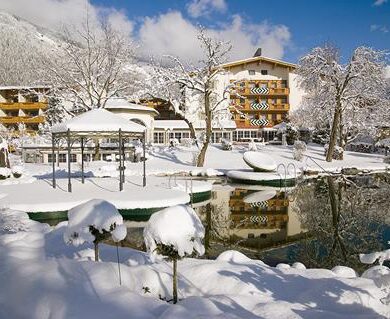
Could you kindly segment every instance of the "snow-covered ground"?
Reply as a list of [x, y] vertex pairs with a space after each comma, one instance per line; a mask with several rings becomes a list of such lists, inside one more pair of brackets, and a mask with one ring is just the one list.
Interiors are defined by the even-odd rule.
[[334, 271], [322, 269], [306, 269], [300, 263], [290, 267], [283, 265], [273, 268], [258, 260], [251, 260], [237, 252], [227, 251], [214, 260], [184, 258], [178, 265], [179, 279], [179, 302], [175, 306], [159, 298], [171, 299], [171, 264], [164, 261], [152, 262], [147, 254], [126, 248], [119, 248], [122, 285], [119, 285], [115, 246], [101, 245], [100, 253], [101, 262], [94, 262], [92, 245], [86, 243], [77, 247], [64, 244], [63, 236], [68, 222], [63, 222], [53, 229], [30, 220], [21, 212], [15, 219], [15, 212], [2, 211], [0, 217], [0, 318], [27, 318], [32, 319], [61, 318], [164, 318], [168, 319], [183, 318], [325, 318], [390, 318], [390, 308], [379, 301], [386, 296], [376, 285], [373, 280], [357, 277], [353, 271], [340, 267]]

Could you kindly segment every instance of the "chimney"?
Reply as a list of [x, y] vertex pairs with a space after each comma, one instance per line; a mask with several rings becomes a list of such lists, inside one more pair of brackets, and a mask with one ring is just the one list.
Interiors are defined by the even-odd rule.
[[262, 55], [262, 49], [260, 48], [258, 48], [255, 53], [253, 57], [258, 57]]

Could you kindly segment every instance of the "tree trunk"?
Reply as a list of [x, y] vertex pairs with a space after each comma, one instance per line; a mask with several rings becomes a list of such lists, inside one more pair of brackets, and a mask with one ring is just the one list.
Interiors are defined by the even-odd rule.
[[212, 131], [212, 115], [210, 109], [210, 97], [208, 91], [208, 89], [206, 89], [205, 98], [205, 104], [206, 124], [206, 130], [205, 141], [204, 141], [200, 152], [197, 161], [197, 167], [203, 167], [204, 165], [206, 153], [208, 146], [210, 142]]
[[[345, 144], [344, 127], [342, 117], [342, 112], [340, 112], [339, 119], [339, 146], [344, 150], [345, 146], [346, 142]], [[342, 152], [340, 159], [343, 160], [343, 154]]]
[[177, 290], [177, 260], [175, 259], [173, 259], [173, 303], [176, 304], [178, 299]]
[[209, 252], [210, 246], [211, 226], [211, 216], [212, 212], [211, 211], [211, 207], [210, 203], [206, 205], [206, 220], [205, 233], [204, 240], [205, 254], [207, 257]]
[[98, 243], [94, 243], [95, 260], [97, 263], [99, 260], [99, 254]]
[[326, 156], [326, 160], [327, 162], [331, 162], [333, 158], [333, 154], [335, 147], [337, 136], [337, 132], [339, 128], [339, 124], [341, 111], [341, 104], [342, 103], [338, 102], [337, 103], [335, 110], [334, 116], [329, 143], [327, 152]]

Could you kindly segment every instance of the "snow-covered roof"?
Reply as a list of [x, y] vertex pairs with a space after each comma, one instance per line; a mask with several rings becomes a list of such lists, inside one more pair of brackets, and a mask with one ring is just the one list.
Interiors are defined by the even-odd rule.
[[[188, 124], [183, 120], [155, 120], [154, 123], [154, 128], [157, 129], [189, 129]], [[228, 129], [234, 129], [236, 128], [236, 124], [235, 122], [231, 120], [226, 120], [228, 121], [221, 121], [217, 123], [213, 123], [213, 128]], [[194, 128], [197, 129], [202, 129], [206, 127], [206, 125], [205, 121], [201, 121], [194, 123]]]
[[0, 90], [26, 90], [43, 89], [49, 89], [52, 87], [48, 86], [41, 85], [37, 85], [35, 86], [0, 86]]
[[105, 107], [105, 109], [111, 110], [116, 109], [122, 109], [138, 111], [152, 112], [158, 114], [159, 114], [158, 111], [151, 107], [149, 107], [142, 105], [137, 104], [128, 102], [126, 99], [122, 98], [118, 98], [114, 97], [116, 98], [111, 98], [107, 100]]
[[145, 131], [145, 127], [141, 125], [131, 121], [129, 121], [113, 113], [103, 109], [95, 109], [90, 111], [89, 111], [75, 117], [66, 122], [61, 123], [53, 126], [52, 131], [54, 133], [65, 133], [68, 129], [72, 132], [118, 132], [120, 128], [124, 132], [128, 132], [141, 133]]
[[224, 67], [222, 68], [228, 67], [232, 67], [240, 65], [245, 64], [262, 61], [267, 62], [272, 64], [276, 64], [281, 66], [290, 68], [294, 69], [298, 66], [295, 64], [279, 60], [278, 60], [263, 56], [257, 56], [255, 57], [248, 58], [246, 59], [238, 60], [226, 63], [219, 65], [219, 67]]

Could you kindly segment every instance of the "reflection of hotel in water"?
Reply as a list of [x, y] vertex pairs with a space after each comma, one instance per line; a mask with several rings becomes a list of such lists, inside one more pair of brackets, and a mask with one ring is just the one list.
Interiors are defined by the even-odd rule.
[[256, 192], [256, 191], [245, 189], [234, 189], [221, 187], [215, 193], [211, 204], [229, 220], [229, 227], [222, 232], [226, 236], [233, 238], [247, 239], [247, 243], [252, 242], [256, 246], [261, 246], [282, 242], [293, 236], [297, 235], [303, 232], [300, 226], [299, 220], [294, 208], [294, 203], [289, 200], [284, 191], [277, 191], [274, 197], [265, 201], [250, 203], [246, 203], [243, 199], [248, 195]]

